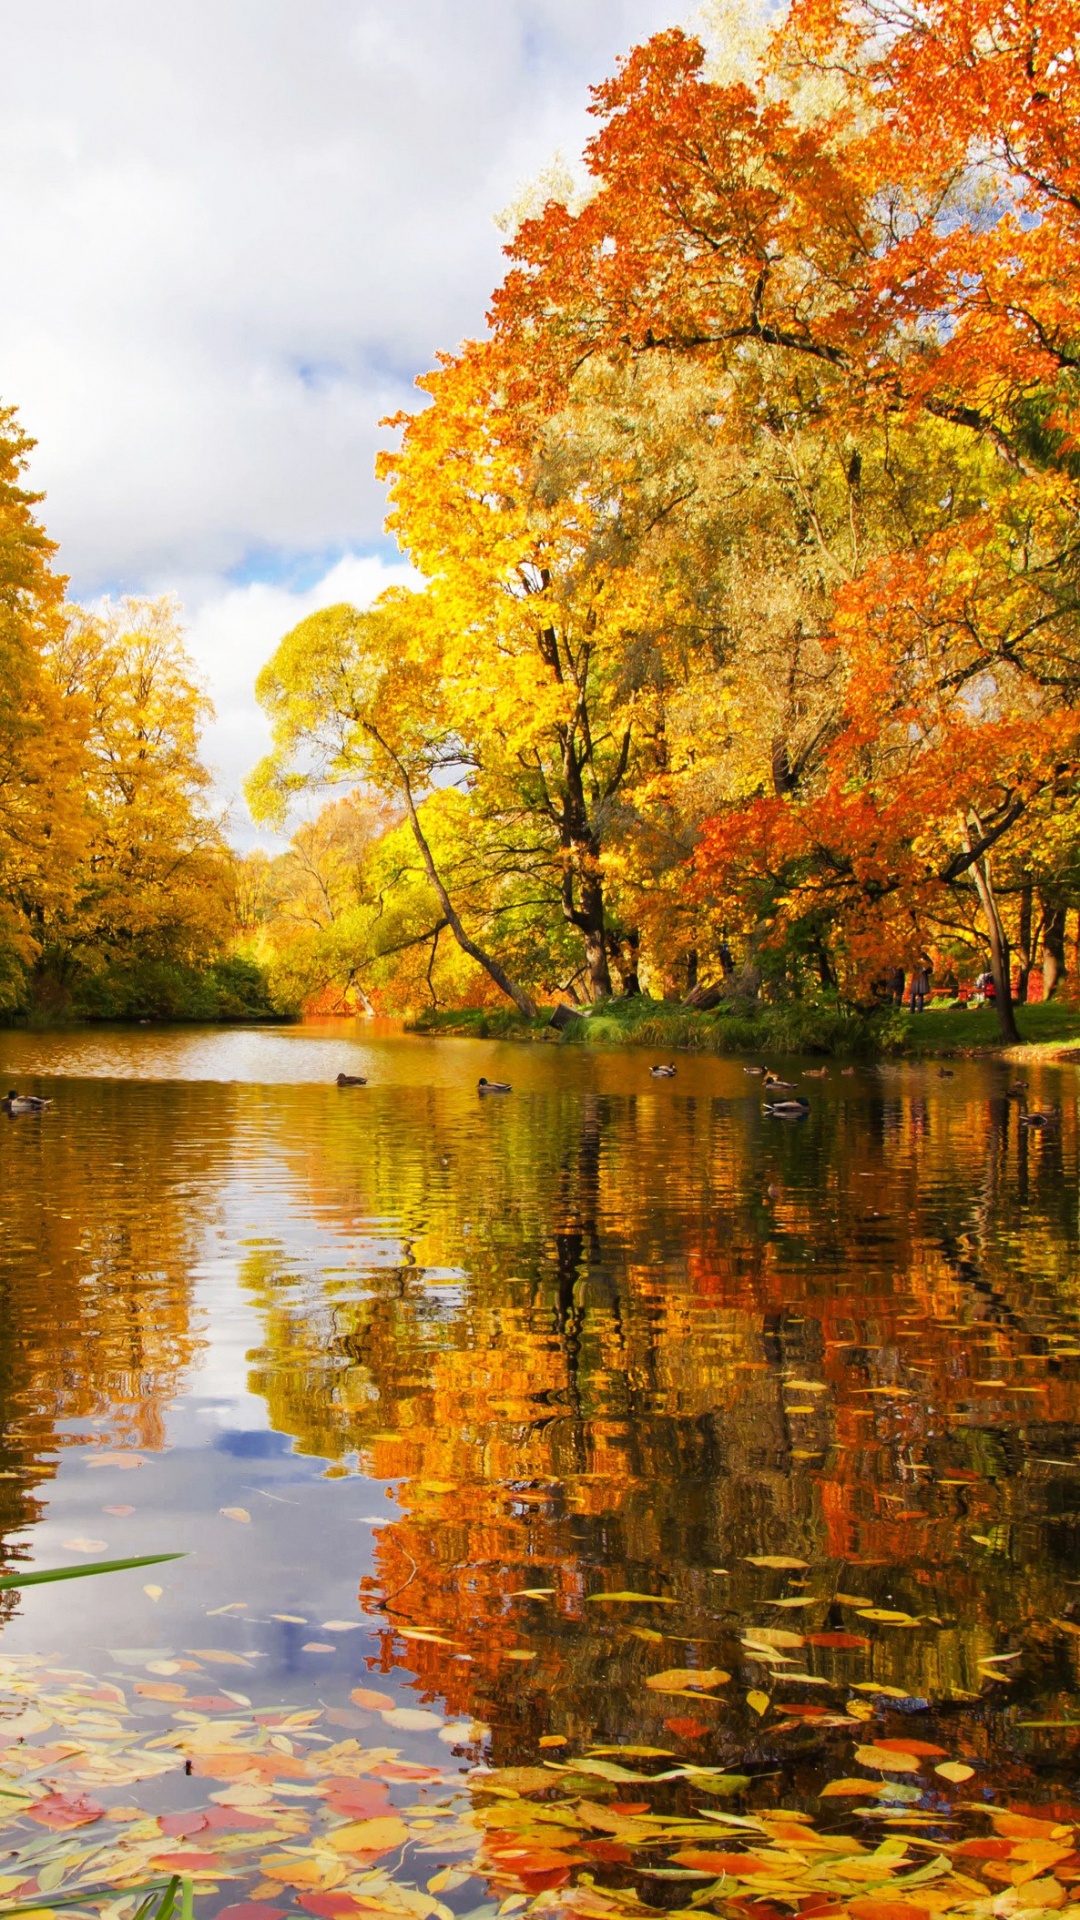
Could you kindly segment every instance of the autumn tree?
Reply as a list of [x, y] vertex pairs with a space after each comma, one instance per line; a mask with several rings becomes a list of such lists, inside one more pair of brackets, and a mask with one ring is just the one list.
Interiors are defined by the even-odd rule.
[[48, 669], [47, 654], [60, 632], [64, 581], [51, 570], [55, 550], [32, 513], [41, 496], [26, 490], [21, 481], [33, 442], [21, 431], [13, 409], [0, 410], [0, 1008], [18, 1004], [27, 967], [39, 953], [44, 919], [70, 905], [73, 869], [85, 842], [79, 786], [82, 769], [81, 727], [68, 709]]
[[442, 666], [443, 634], [428, 602], [419, 594], [391, 593], [368, 613], [343, 605], [315, 613], [288, 634], [258, 678], [256, 693], [273, 721], [273, 749], [248, 781], [249, 803], [256, 818], [283, 822], [290, 797], [340, 781], [367, 782], [402, 805], [432, 893], [456, 943], [529, 1018], [535, 1016], [535, 1003], [493, 954], [469, 933], [449, 893], [421, 815], [421, 806], [438, 784], [467, 770], [468, 751], [445, 707]]
[[72, 875], [73, 897], [64, 911], [42, 916], [41, 935], [49, 963], [61, 971], [91, 971], [111, 963], [149, 957], [203, 963], [222, 950], [230, 932], [230, 859], [211, 802], [211, 776], [200, 758], [200, 730], [212, 711], [186, 650], [175, 602], [126, 600], [95, 614], [74, 608], [50, 649], [47, 665], [66, 714], [77, 715], [84, 757], [84, 852]]

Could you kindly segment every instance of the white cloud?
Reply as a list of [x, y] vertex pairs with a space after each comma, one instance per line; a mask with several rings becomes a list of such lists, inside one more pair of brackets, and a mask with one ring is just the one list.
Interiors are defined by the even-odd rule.
[[559, 147], [574, 154], [588, 133], [587, 89], [636, 38], [680, 14], [679, 0], [280, 0], [185, 0], [183, 7], [148, 7], [140, 0], [0, 1], [6, 104], [0, 135], [0, 238], [8, 268], [0, 317], [0, 390], [40, 441], [34, 478], [49, 491], [48, 519], [80, 592], [136, 586], [197, 570], [221, 572], [273, 548], [327, 551], [377, 540], [383, 511], [371, 470], [380, 414], [410, 399], [412, 378], [443, 348], [482, 328], [487, 296], [502, 267], [493, 216]]
[[45, 517], [77, 596], [176, 589], [187, 598], [197, 636], [225, 635], [206, 655], [221, 720], [212, 744], [233, 787], [251, 702], [240, 676], [257, 663], [255, 632], [277, 626], [278, 602], [229, 581], [281, 577], [283, 558], [369, 551], [380, 545], [383, 500], [372, 473], [381, 415], [413, 402], [412, 382], [436, 351], [482, 329], [487, 298], [503, 267], [495, 216], [559, 151], [577, 155], [589, 133], [588, 90], [637, 39], [690, 14], [693, 0], [230, 0], [147, 7], [144, 0], [0, 0], [5, 105], [0, 131], [0, 244], [7, 267], [0, 317], [0, 399], [16, 404], [39, 444], [31, 478], [48, 493]]
[[299, 590], [264, 582], [210, 590], [188, 614], [188, 641], [191, 652], [214, 699], [217, 717], [204, 736], [204, 758], [215, 773], [222, 802], [230, 807], [230, 832], [236, 845], [272, 844], [273, 835], [255, 833], [242, 796], [243, 779], [269, 747], [269, 727], [255, 699], [254, 680], [286, 632], [313, 612], [344, 601], [364, 609], [390, 586], [416, 583], [409, 567], [368, 556], [346, 556], [337, 562], [310, 588]]

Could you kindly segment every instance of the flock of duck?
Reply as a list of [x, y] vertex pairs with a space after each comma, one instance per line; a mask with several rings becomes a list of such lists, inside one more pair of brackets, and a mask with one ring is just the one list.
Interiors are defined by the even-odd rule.
[[[810, 1100], [798, 1091], [795, 1082], [785, 1080], [758, 1065], [744, 1067], [747, 1076], [763, 1078], [764, 1112], [774, 1118], [796, 1121], [805, 1119], [810, 1111]], [[1022, 1103], [1018, 1119], [1020, 1127], [1040, 1131], [1050, 1130], [1059, 1123], [1060, 1115], [1056, 1110], [1027, 1109], [1027, 1087], [1017, 1081], [1008, 1087], [1008, 1098]], [[10, 1117], [42, 1114], [52, 1106], [52, 1099], [11, 1090], [0, 1102], [0, 1108]], [[510, 1082], [490, 1080], [480, 1075], [476, 1089], [480, 1096], [511, 1094], [513, 1090]], [[648, 1073], [657, 1080], [677, 1077], [677, 1066], [673, 1063], [651, 1065]], [[335, 1083], [340, 1088], [362, 1087], [368, 1084], [366, 1077], [339, 1072]], [[829, 1074], [826, 1067], [804, 1069], [802, 1078], [825, 1078]], [[855, 1075], [854, 1066], [840, 1069], [842, 1078]], [[953, 1069], [940, 1068], [939, 1077], [953, 1077]]]

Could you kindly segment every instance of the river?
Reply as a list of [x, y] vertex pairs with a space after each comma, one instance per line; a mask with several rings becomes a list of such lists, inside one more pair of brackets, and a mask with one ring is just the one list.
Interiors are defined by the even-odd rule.
[[[680, 1056], [675, 1079], [652, 1079], [647, 1052], [417, 1039], [361, 1022], [267, 1030], [140, 1029], [0, 1034], [0, 1079], [54, 1100], [47, 1114], [0, 1125], [0, 1520], [8, 1569], [177, 1550], [188, 1556], [162, 1568], [8, 1594], [0, 1656], [45, 1653], [128, 1689], [156, 1671], [195, 1671], [229, 1703], [317, 1708], [360, 1742], [392, 1732], [406, 1766], [534, 1765], [539, 1754], [638, 1745], [746, 1773], [791, 1807], [850, 1766], [851, 1701], [880, 1738], [914, 1731], [972, 1768], [967, 1796], [1001, 1786], [1030, 1806], [1068, 1791], [1080, 1714], [1080, 1374], [1076, 1068], [971, 1062], [859, 1066], [781, 1063], [812, 1104], [801, 1124], [771, 1118], [744, 1060]], [[732, 1679], [693, 1699], [644, 1684], [670, 1668], [720, 1668]], [[1024, 1103], [1056, 1110], [1043, 1132], [1020, 1125]], [[511, 1095], [479, 1097], [478, 1075], [512, 1082]], [[352, 1699], [366, 1687], [391, 1698], [380, 1711]], [[367, 1076], [366, 1087], [338, 1090], [340, 1070]]]

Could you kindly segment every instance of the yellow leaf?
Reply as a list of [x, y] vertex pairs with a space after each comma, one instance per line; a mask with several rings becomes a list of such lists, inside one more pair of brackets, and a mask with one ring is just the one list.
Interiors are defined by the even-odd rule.
[[784, 1555], [763, 1555], [761, 1556], [744, 1556], [748, 1562], [758, 1567], [767, 1568], [775, 1570], [803, 1570], [809, 1568], [809, 1563], [804, 1560]]
[[747, 1693], [746, 1698], [747, 1703], [755, 1713], [760, 1716], [764, 1715], [770, 1704], [770, 1697], [765, 1693], [759, 1690], [752, 1690]]
[[251, 1516], [249, 1512], [241, 1507], [224, 1507], [219, 1510], [222, 1516], [243, 1524], [250, 1524]]
[[975, 1769], [961, 1762], [953, 1761], [946, 1761], [934, 1767], [934, 1773], [954, 1783], [960, 1783], [973, 1777]]
[[613, 1591], [609, 1592], [598, 1592], [585, 1597], [591, 1602], [621, 1602], [628, 1603], [635, 1602], [666, 1605], [678, 1605], [677, 1601], [670, 1597], [645, 1594], [629, 1591]]
[[251, 1668], [252, 1662], [242, 1656], [229, 1651], [212, 1649], [207, 1650], [185, 1649], [194, 1658], [204, 1660], [213, 1664], [241, 1666], [247, 1668]]
[[878, 1796], [883, 1790], [882, 1784], [863, 1779], [849, 1778], [841, 1778], [828, 1783], [821, 1791], [819, 1798], [831, 1797]]
[[909, 1753], [898, 1752], [870, 1745], [856, 1747], [855, 1758], [859, 1763], [880, 1771], [895, 1772], [918, 1772], [921, 1764], [919, 1757]]
[[921, 1623], [918, 1619], [903, 1611], [886, 1609], [871, 1606], [857, 1610], [860, 1617], [883, 1623], [908, 1626], [915, 1626]]
[[408, 1827], [399, 1816], [391, 1814], [351, 1822], [328, 1835], [329, 1844], [337, 1853], [385, 1852], [405, 1844], [409, 1836]]
[[163, 1589], [160, 1585], [152, 1584], [148, 1584], [143, 1587], [144, 1593], [155, 1602], [161, 1598], [163, 1593]]
[[693, 1669], [669, 1669], [647, 1678], [645, 1683], [647, 1687], [658, 1691], [679, 1692], [698, 1690], [707, 1690], [726, 1683], [732, 1677], [727, 1671], [714, 1668], [701, 1670]]

